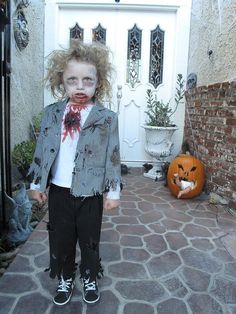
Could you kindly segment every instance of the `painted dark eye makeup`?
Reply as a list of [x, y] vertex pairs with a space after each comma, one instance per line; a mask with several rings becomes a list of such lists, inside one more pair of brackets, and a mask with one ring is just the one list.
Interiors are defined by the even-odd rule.
[[91, 77], [87, 77], [83, 78], [83, 85], [86, 86], [93, 86], [95, 83], [95, 79]]
[[77, 84], [77, 80], [76, 77], [70, 77], [66, 79], [66, 81], [69, 85], [76, 84]]
[[[86, 87], [91, 87], [96, 83], [96, 79], [92, 77], [88, 76], [86, 76], [82, 78], [82, 85]], [[76, 77], [70, 77], [66, 78], [66, 83], [70, 86], [75, 86], [79, 83], [79, 79]]]

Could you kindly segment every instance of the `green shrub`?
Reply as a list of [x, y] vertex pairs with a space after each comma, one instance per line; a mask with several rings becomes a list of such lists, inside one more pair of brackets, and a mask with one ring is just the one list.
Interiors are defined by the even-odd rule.
[[33, 157], [36, 145], [36, 141], [34, 140], [27, 140], [29, 141], [24, 141], [20, 143], [15, 145], [14, 148], [12, 152], [12, 161], [17, 167], [24, 180], [27, 180], [26, 176], [33, 159]]
[[33, 116], [32, 121], [30, 133], [30, 137], [34, 139], [37, 139], [39, 135], [40, 131], [40, 127], [42, 118], [42, 112], [38, 113], [37, 115]]
[[22, 176], [23, 181], [27, 181], [27, 174], [30, 166], [32, 162], [34, 153], [36, 146], [36, 141], [40, 131], [40, 127], [42, 118], [42, 112], [41, 112], [33, 116], [31, 125], [30, 126], [30, 139], [28, 140], [23, 141], [20, 143], [15, 145], [12, 152], [12, 161], [14, 165], [15, 165]]

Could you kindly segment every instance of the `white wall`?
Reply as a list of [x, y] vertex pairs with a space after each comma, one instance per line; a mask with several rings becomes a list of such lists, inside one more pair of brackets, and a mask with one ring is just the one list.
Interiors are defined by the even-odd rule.
[[[43, 87], [42, 83], [43, 77], [44, 39], [44, 0], [30, 0], [30, 4], [27, 8], [23, 8], [23, 11], [28, 22], [29, 38], [29, 42], [27, 47], [20, 51], [16, 45], [13, 29], [11, 35], [11, 144], [13, 149], [15, 144], [27, 139], [29, 135], [29, 128], [31, 117], [43, 109]], [[13, 27], [13, 20], [16, 8], [15, 6], [15, 2], [12, 1], [12, 19], [11, 17]]]
[[[188, 73], [195, 72], [198, 78], [197, 84], [198, 86], [225, 81], [230, 81], [236, 78], [236, 0], [192, 0], [191, 24], [190, 33], [189, 56]], [[211, 50], [212, 52], [211, 56], [207, 53]]]

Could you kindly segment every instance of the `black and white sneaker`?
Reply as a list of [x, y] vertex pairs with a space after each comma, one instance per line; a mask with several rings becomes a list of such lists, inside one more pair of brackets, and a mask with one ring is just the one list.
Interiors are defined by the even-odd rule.
[[70, 301], [72, 294], [74, 286], [74, 282], [72, 278], [65, 280], [64, 280], [62, 276], [60, 280], [59, 279], [59, 284], [57, 289], [57, 293], [53, 300], [53, 302], [57, 305], [64, 305], [68, 303]]
[[82, 278], [82, 283], [83, 299], [86, 303], [91, 304], [96, 303], [100, 298], [100, 294], [98, 288], [97, 281], [95, 280], [91, 281], [89, 276]]

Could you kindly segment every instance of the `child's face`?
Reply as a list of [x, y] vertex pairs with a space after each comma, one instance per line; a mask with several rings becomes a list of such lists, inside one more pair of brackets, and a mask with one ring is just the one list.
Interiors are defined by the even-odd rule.
[[70, 60], [67, 65], [63, 74], [63, 81], [66, 92], [70, 99], [74, 102], [81, 104], [90, 104], [91, 100], [95, 93], [97, 85], [97, 71], [95, 66], [89, 63], [74, 60]]

